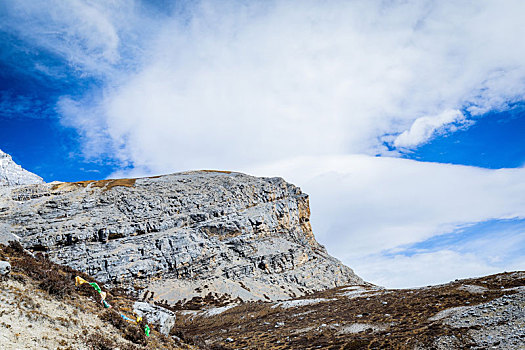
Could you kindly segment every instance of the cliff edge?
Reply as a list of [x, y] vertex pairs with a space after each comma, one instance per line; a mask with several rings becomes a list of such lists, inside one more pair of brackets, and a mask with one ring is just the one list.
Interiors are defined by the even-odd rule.
[[330, 255], [315, 239], [309, 221], [310, 214], [308, 196], [297, 187], [279, 178], [259, 178], [239, 173], [211, 171], [196, 171], [149, 178], [41, 184], [0, 188], [0, 234], [18, 237], [25, 248], [46, 253], [51, 260], [85, 272], [110, 285], [124, 287], [142, 298], [169, 304], [194, 298], [231, 300], [239, 298], [243, 300], [272, 300], [287, 299], [338, 286], [364, 283], [352, 270]]

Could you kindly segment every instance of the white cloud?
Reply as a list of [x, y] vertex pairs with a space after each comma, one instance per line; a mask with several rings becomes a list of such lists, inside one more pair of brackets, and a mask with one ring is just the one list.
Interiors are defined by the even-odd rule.
[[[376, 258], [393, 266], [385, 266], [385, 271], [395, 270], [397, 263], [407, 267], [412, 258], [401, 257], [394, 259], [381, 258], [382, 252], [402, 252], [405, 247], [474, 223], [503, 218], [525, 218], [525, 168], [491, 170], [465, 166], [419, 162], [405, 159], [352, 155], [354, 156], [304, 157], [266, 165], [252, 171], [255, 175], [280, 176], [299, 185], [310, 197], [312, 226], [319, 241], [326, 245], [328, 250], [367, 279], [383, 284], [391, 283], [378, 274], [373, 262]], [[488, 256], [484, 247], [467, 252], [455, 252], [455, 260], [445, 266], [451, 266], [464, 258], [471, 262], [470, 255]], [[407, 283], [416, 281], [400, 272], [392, 275], [396, 287], [404, 278]], [[492, 272], [497, 268], [486, 261], [477, 271]], [[433, 256], [444, 257], [436, 252], [422, 254], [419, 259]], [[467, 271], [468, 264], [463, 267], [457, 266], [458, 271]], [[436, 274], [444, 278], [451, 274]], [[502, 241], [511, 242], [505, 235]], [[414, 265], [414, 271], [418, 270], [418, 265]], [[523, 247], [523, 241], [517, 245]]]
[[468, 253], [464, 254], [451, 250], [442, 250], [435, 252], [420, 253], [412, 256], [398, 255], [388, 258], [378, 255], [366, 259], [360, 268], [355, 269], [357, 273], [361, 273], [361, 276], [366, 275], [378, 285], [384, 286], [390, 288], [400, 288], [421, 287], [429, 285], [441, 284], [458, 279], [476, 277], [502, 272], [501, 267], [489, 265], [485, 259], [474, 253]]
[[428, 241], [408, 247], [400, 247], [390, 254], [372, 254], [361, 259], [358, 268], [358, 272], [377, 284], [395, 288], [421, 286], [446, 282], [456, 279], [480, 276], [507, 271], [523, 270], [525, 266], [525, 260], [522, 253], [525, 248], [525, 220], [495, 220], [473, 225], [446, 235], [434, 237]]
[[[224, 7], [205, 2], [196, 8], [189, 26], [183, 26], [176, 20], [170, 23], [152, 48], [152, 61], [126, 84], [109, 95], [105, 102], [110, 134], [135, 165], [162, 172], [170, 169], [239, 167], [248, 164], [302, 155], [363, 152], [372, 153], [381, 151], [380, 139], [383, 134], [400, 132], [424, 115], [447, 115], [447, 111], [471, 103], [497, 109], [505, 101], [524, 97], [524, 47], [499, 53], [501, 35], [486, 36], [486, 25], [498, 33], [500, 23], [516, 20], [513, 30], [505, 40], [510, 43], [522, 29], [521, 20], [507, 12], [486, 13], [493, 10], [491, 3], [472, 8], [446, 4], [439, 8], [411, 3], [383, 7], [377, 2], [329, 3], [307, 2], [303, 4], [279, 2], [272, 5], [241, 8], [231, 4]], [[509, 90], [495, 80], [510, 82], [514, 90]], [[522, 77], [513, 82], [515, 73]]]
[[[525, 45], [522, 40], [525, 30], [521, 18], [525, 5], [522, 1], [507, 1], [504, 6], [493, 1], [460, 2], [448, 1], [419, 1], [387, 2], [378, 1], [226, 2], [201, 1], [161, 18], [154, 17], [138, 3], [128, 2], [75, 2], [58, 5], [56, 11], [63, 14], [71, 6], [72, 16], [47, 16], [43, 29], [66, 28], [76, 34], [43, 36], [36, 30], [30, 32], [36, 41], [65, 54], [86, 70], [109, 72], [105, 87], [95, 100], [78, 99], [77, 122], [68, 115], [71, 124], [86, 133], [85, 115], [100, 114], [105, 130], [89, 142], [97, 142], [137, 168], [155, 173], [193, 168], [238, 168], [246, 165], [304, 155], [364, 153], [371, 154], [386, 153], [383, 143], [413, 127], [397, 141], [399, 145], [416, 145], [414, 139], [425, 139], [439, 124], [428, 123], [455, 110], [467, 109], [473, 114], [506, 108], [507, 104], [525, 98]], [[87, 16], [77, 18], [87, 5]], [[32, 11], [50, 13], [41, 6]]]
[[[83, 152], [86, 154], [96, 154], [101, 156], [111, 148], [107, 143], [111, 142], [107, 134], [107, 130], [105, 120], [103, 117], [103, 112], [100, 108], [92, 107], [87, 111], [82, 108], [82, 102], [74, 100], [68, 96], [64, 96], [59, 99], [56, 108], [61, 114], [61, 124], [68, 127], [76, 127], [79, 133], [79, 140], [83, 145]], [[92, 99], [92, 96], [85, 96], [85, 100]]]
[[[47, 58], [47, 53], [60, 57], [81, 77], [88, 77], [95, 76], [108, 82], [120, 78], [124, 72], [119, 72], [119, 66], [129, 70], [134, 67], [133, 62], [138, 58], [129, 56], [137, 44], [141, 44], [141, 38], [149, 31], [155, 27], [153, 19], [140, 18], [140, 10], [134, 0], [118, 0], [106, 1], [76, 0], [64, 1], [56, 0], [44, 1], [22, 0], [16, 1], [4, 2], [0, 10], [1, 21], [0, 30], [10, 33], [19, 40], [23, 41], [31, 49], [43, 50], [43, 57]], [[61, 72], [57, 72], [55, 68], [47, 67], [45, 60], [39, 61], [41, 57], [35, 55], [35, 70], [59, 78], [65, 78]], [[149, 25], [147, 31], [143, 26], [147, 20]]]
[[458, 110], [447, 110], [436, 116], [427, 116], [416, 119], [409, 130], [402, 132], [394, 141], [394, 146], [398, 148], [410, 148], [428, 141], [436, 134], [444, 134], [448, 132], [453, 132], [469, 124], [462, 112]]

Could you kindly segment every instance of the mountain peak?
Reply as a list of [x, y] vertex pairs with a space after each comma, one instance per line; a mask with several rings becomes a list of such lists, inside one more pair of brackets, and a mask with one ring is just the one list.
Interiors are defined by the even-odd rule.
[[37, 175], [30, 172], [24, 169], [19, 165], [15, 163], [10, 155], [0, 150], [0, 186], [13, 186], [20, 185], [39, 184], [44, 183], [43, 179]]

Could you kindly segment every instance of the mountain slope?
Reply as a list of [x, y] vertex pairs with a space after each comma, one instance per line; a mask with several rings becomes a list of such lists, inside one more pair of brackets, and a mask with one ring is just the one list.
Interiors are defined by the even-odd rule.
[[7, 154], [0, 150], [0, 186], [14, 186], [18, 185], [39, 184], [43, 183], [43, 179], [40, 177], [32, 173], [25, 170], [20, 166], [13, 161], [11, 156]]
[[34, 185], [0, 191], [0, 229], [18, 236], [25, 247], [37, 251], [45, 251], [53, 261], [84, 271], [101, 281], [116, 286], [122, 286], [144, 298], [171, 303], [195, 297], [252, 300], [274, 300], [290, 298], [341, 285], [364, 283], [353, 271], [331, 256], [316, 242], [310, 225], [308, 196], [297, 187], [279, 178], [258, 178], [238, 173], [207, 171], [197, 171], [151, 178], [127, 179]]
[[275, 303], [255, 302], [229, 308], [217, 308], [191, 312], [180, 311], [173, 333], [202, 346], [220, 349], [427, 349], [441, 350], [470, 349], [525, 349], [525, 271], [520, 271], [464, 280], [457, 280], [447, 284], [422, 288], [390, 290], [367, 286], [345, 286], [313, 294], [307, 297]]
[[148, 319], [152, 332], [148, 338], [137, 325], [123, 321], [118, 315], [122, 313], [134, 318], [135, 301], [118, 290], [112, 290], [99, 282], [102, 289], [108, 293], [106, 298], [113, 307], [108, 310], [103, 307], [98, 293], [87, 284], [75, 287], [74, 277], [79, 274], [87, 279], [92, 279], [70, 268], [53, 264], [37, 253], [34, 258], [15, 243], [7, 247], [0, 244], [0, 260], [9, 260], [13, 268], [11, 274], [0, 279], [0, 344], [2, 349], [119, 349], [124, 350], [151, 349], [418, 349], [452, 350], [457, 349], [525, 349], [525, 272], [514, 272], [451, 282], [447, 284], [413, 289], [389, 290], [367, 285], [341, 286], [307, 296], [279, 302], [252, 302], [218, 307], [203, 302], [200, 310], [187, 310], [196, 304], [179, 305], [181, 310], [175, 310], [175, 323], [171, 330], [172, 338], [158, 332], [162, 326]]
[[[175, 338], [167, 337], [156, 331], [161, 329], [152, 320], [144, 320], [139, 324], [125, 321], [119, 314], [123, 314], [134, 319], [137, 315], [132, 312], [134, 301], [123, 294], [109, 290], [99, 282], [101, 288], [107, 293], [106, 298], [112, 307], [107, 310], [100, 302], [100, 294], [87, 283], [75, 287], [75, 276], [80, 275], [92, 282], [96, 282], [92, 278], [70, 268], [51, 263], [40, 254], [34, 256], [23, 250], [20, 245], [12, 243], [8, 246], [0, 244], [0, 261], [9, 261], [12, 267], [11, 273], [6, 276], [0, 276], [0, 346], [1, 350], [38, 349], [75, 349], [106, 350], [113, 349], [128, 350], [151, 349], [195, 349]], [[149, 323], [150, 333], [147, 337], [142, 326]]]

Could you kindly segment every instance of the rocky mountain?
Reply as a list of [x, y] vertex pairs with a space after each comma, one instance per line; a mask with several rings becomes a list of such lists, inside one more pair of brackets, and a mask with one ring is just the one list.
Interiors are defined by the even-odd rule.
[[40, 184], [44, 182], [42, 178], [28, 171], [24, 170], [21, 166], [17, 164], [13, 161], [11, 156], [7, 154], [0, 150], [0, 186], [12, 186], [21, 185], [36, 184]]
[[197, 171], [150, 178], [40, 184], [0, 188], [0, 236], [16, 238], [29, 250], [44, 252], [54, 261], [82, 271], [109, 285], [124, 287], [144, 299], [163, 302], [168, 305], [184, 300], [233, 300], [272, 300], [287, 299], [338, 286], [364, 283], [353, 271], [334, 258], [315, 240], [309, 221], [310, 214], [308, 196], [297, 187], [279, 178], [259, 178], [237, 173], [210, 171]]
[[[149, 178], [90, 181], [71, 183], [56, 182], [47, 184], [33, 174], [26, 172], [1, 153], [0, 220], [0, 260], [5, 268], [0, 271], [0, 344], [7, 349], [67, 348], [72, 349], [315, 349], [525, 349], [525, 272], [506, 273], [423, 288], [389, 290], [366, 283], [324, 249], [315, 239], [310, 225], [308, 196], [297, 187], [279, 178], [259, 178], [232, 172], [196, 171]], [[88, 283], [75, 285], [77, 275], [102, 288], [111, 308], [101, 303], [100, 294]], [[146, 325], [151, 326], [151, 334], [146, 335]]]

